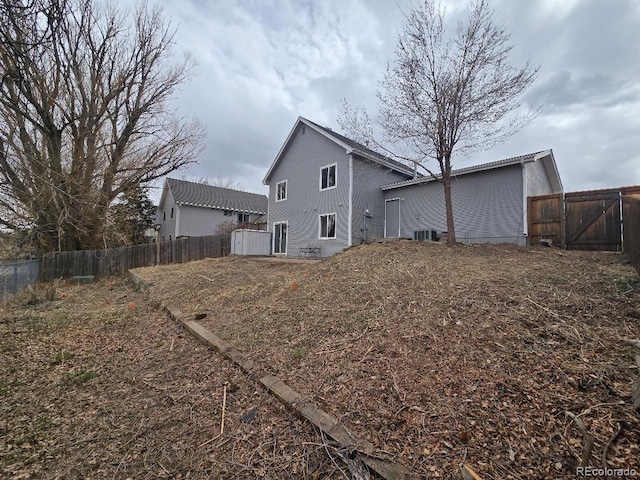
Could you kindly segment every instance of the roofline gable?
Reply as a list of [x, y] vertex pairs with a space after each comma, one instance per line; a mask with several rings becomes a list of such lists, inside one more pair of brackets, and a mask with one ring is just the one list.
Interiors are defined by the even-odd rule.
[[331, 133], [313, 122], [301, 116], [299, 116], [267, 172], [262, 182], [264, 185], [268, 185], [269, 179], [287, 148], [295, 132], [300, 124], [303, 124], [346, 150], [344, 152], [348, 155], [352, 153], [361, 157], [367, 159], [403, 174], [413, 176], [411, 168], [407, 166], [405, 171], [401, 171], [399, 167], [395, 166], [360, 149], [351, 146], [332, 135]]
[[563, 186], [552, 149], [536, 154], [536, 160], [541, 159], [543, 165], [551, 183], [554, 193], [559, 193], [563, 191]]
[[166, 202], [167, 193], [170, 189], [170, 187], [169, 183], [166, 177], [163, 183], [163, 188], [160, 200], [159, 201], [157, 208], [158, 212], [164, 206], [165, 200]]
[[293, 126], [286, 139], [268, 170], [262, 182], [264, 185], [268, 185], [268, 180], [273, 172], [277, 164], [284, 153], [290, 142], [299, 124], [302, 123], [308, 124], [305, 122], [303, 122], [303, 117], [299, 116]]

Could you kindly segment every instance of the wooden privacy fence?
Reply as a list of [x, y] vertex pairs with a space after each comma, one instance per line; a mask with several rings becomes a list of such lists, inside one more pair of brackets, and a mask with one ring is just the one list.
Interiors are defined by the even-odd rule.
[[640, 274], [640, 195], [628, 196], [623, 197], [623, 210], [624, 226], [623, 251], [628, 255], [630, 262]]
[[640, 242], [640, 216], [638, 204], [640, 200], [640, 186], [612, 189], [588, 191], [529, 197], [527, 203], [529, 245], [535, 245], [546, 239], [551, 240], [556, 245], [569, 249], [618, 251], [627, 252], [638, 269]]
[[40, 269], [41, 281], [50, 281], [57, 278], [68, 278], [76, 276], [94, 276], [98, 278], [125, 274], [132, 268], [180, 263], [208, 258], [227, 256], [230, 251], [230, 234], [212, 236], [196, 237], [184, 237], [171, 241], [130, 246], [101, 250], [86, 250], [59, 252], [47, 254], [42, 257]]

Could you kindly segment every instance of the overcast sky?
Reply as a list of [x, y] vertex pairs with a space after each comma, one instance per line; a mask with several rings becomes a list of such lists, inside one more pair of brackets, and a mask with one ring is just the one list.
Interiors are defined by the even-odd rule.
[[[176, 51], [189, 50], [198, 62], [197, 76], [181, 90], [176, 100], [182, 112], [196, 116], [207, 126], [206, 146], [198, 164], [182, 173], [194, 177], [232, 177], [249, 191], [267, 193], [261, 181], [299, 115], [340, 132], [337, 118], [344, 97], [354, 106], [365, 106], [372, 115], [377, 109], [375, 94], [384, 69], [393, 58], [397, 31], [402, 27], [402, 12], [411, 6], [406, 0], [319, 0], [315, 1], [245, 0], [161, 0], [166, 14], [178, 29]], [[519, 64], [529, 59], [541, 66], [539, 78], [527, 97], [545, 105], [537, 120], [504, 145], [468, 158], [454, 157], [454, 169], [546, 149], [553, 149], [565, 190], [572, 191], [640, 184], [640, 0], [494, 0], [493, 7], [512, 33], [514, 63]], [[449, 0], [448, 15], [466, 14], [468, 1]]]

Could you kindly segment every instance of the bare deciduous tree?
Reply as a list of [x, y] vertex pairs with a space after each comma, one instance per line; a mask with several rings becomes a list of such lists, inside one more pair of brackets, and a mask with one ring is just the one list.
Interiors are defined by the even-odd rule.
[[29, 230], [41, 251], [100, 247], [102, 243], [108, 212], [117, 197], [194, 161], [203, 132], [201, 125], [174, 114], [168, 104], [177, 88], [189, 78], [193, 63], [188, 57], [175, 62], [171, 51], [174, 33], [165, 21], [159, 8], [142, 5], [133, 12], [121, 12], [110, 2], [95, 0], [32, 0], [24, 2], [3, 2], [0, 13], [0, 227]]
[[[361, 142], [377, 147], [387, 154], [423, 167], [429, 175], [441, 182], [444, 188], [448, 241], [451, 245], [456, 242], [452, 203], [451, 178], [453, 154], [485, 149], [505, 141], [533, 119], [536, 112], [530, 110], [520, 113], [523, 94], [537, 77], [538, 69], [528, 62], [522, 67], [513, 66], [508, 57], [513, 48], [509, 32], [498, 22], [488, 0], [478, 0], [472, 4], [466, 23], [458, 23], [455, 35], [447, 33], [444, 8], [432, 0], [427, 0], [422, 5], [411, 10], [405, 16], [403, 29], [398, 35], [394, 62], [386, 71], [377, 94], [379, 105], [379, 122], [383, 132], [382, 141], [375, 138], [372, 124], [366, 111], [353, 109], [346, 101], [338, 121], [342, 128]], [[436, 159], [439, 169], [431, 169], [425, 164], [428, 159]]]

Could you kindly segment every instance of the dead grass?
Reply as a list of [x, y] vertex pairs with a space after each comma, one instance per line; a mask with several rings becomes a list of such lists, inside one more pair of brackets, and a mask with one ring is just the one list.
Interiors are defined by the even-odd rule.
[[[338, 467], [339, 454], [308, 425], [291, 416], [281, 405], [224, 359], [197, 342], [179, 326], [148, 305], [146, 296], [135, 292], [121, 280], [78, 286], [67, 284], [37, 288], [0, 306], [0, 477], [16, 479], [155, 478], [344, 478]], [[216, 441], [202, 445], [219, 434], [224, 386], [227, 386], [224, 435]], [[256, 416], [251, 423], [241, 423], [241, 416], [254, 410]]]
[[485, 478], [573, 478], [582, 455], [583, 437], [565, 412], [577, 414], [595, 440], [589, 465], [600, 467], [606, 445], [621, 425], [623, 429], [607, 450], [606, 461], [611, 468], [640, 468], [640, 419], [629, 403], [631, 382], [635, 372], [632, 349], [622, 341], [626, 338], [640, 338], [640, 293], [638, 276], [615, 254], [501, 246], [446, 246], [422, 243], [404, 242], [356, 247], [316, 265], [274, 263], [234, 257], [153, 269], [141, 269], [137, 272], [154, 283], [154, 295], [188, 313], [208, 313], [202, 323], [341, 420], [346, 427], [374, 443], [380, 455], [397, 459], [419, 474], [451, 478], [466, 461]]

